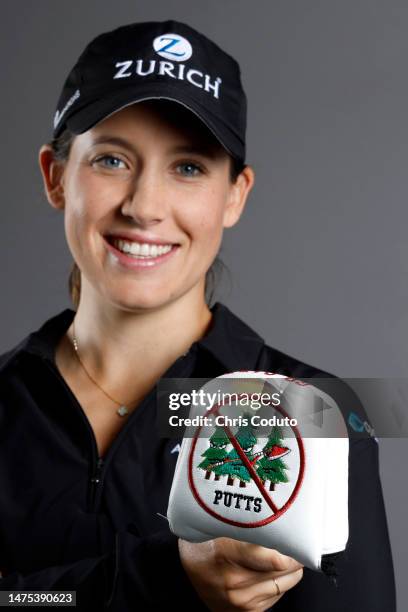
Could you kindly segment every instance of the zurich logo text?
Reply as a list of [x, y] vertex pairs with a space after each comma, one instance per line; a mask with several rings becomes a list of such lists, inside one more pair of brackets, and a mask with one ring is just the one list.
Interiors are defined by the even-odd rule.
[[116, 72], [112, 78], [117, 79], [128, 78], [133, 76], [144, 77], [148, 75], [155, 74], [164, 77], [168, 77], [179, 80], [183, 80], [194, 86], [201, 89], [206, 92], [211, 94], [218, 99], [222, 80], [220, 77], [214, 78], [197, 69], [189, 68], [184, 64], [175, 64], [170, 61], [162, 61], [138, 59], [136, 60], [126, 60], [115, 63]]

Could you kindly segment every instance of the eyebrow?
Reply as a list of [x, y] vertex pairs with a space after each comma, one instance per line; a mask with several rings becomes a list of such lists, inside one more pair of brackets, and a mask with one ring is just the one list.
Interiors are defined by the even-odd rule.
[[[187, 143], [185, 144], [181, 144], [171, 148], [168, 152], [171, 154], [185, 153], [189, 154], [204, 155], [212, 159], [217, 158], [217, 153], [214, 147], [204, 144], [199, 144]], [[92, 146], [100, 144], [110, 144], [124, 147], [136, 154], [136, 150], [130, 142], [125, 139], [118, 136], [101, 135], [94, 138], [92, 142]]]

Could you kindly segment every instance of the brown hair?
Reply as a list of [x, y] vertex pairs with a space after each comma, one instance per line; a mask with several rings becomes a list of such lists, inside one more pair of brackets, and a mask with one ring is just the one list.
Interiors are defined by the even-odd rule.
[[[215, 291], [219, 281], [223, 269], [229, 270], [217, 254], [215, 259], [206, 274], [205, 289], [205, 298], [208, 305], [213, 302]], [[55, 159], [62, 162], [66, 162], [68, 160], [71, 148], [75, 135], [66, 128], [58, 138], [52, 139], [48, 144], [52, 149]], [[81, 287], [81, 273], [79, 268], [74, 260], [71, 268], [68, 280], [68, 288], [71, 300], [75, 309], [77, 309], [79, 303]], [[246, 165], [230, 155], [230, 179], [232, 183], [236, 182], [238, 176]]]

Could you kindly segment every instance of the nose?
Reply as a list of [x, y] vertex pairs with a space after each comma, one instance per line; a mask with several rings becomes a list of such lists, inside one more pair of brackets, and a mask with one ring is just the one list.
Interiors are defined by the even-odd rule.
[[121, 211], [123, 215], [132, 219], [137, 225], [144, 226], [156, 224], [163, 220], [166, 215], [166, 192], [163, 181], [158, 173], [154, 171], [154, 168], [143, 168], [138, 174], [132, 182], [130, 189], [125, 201], [121, 207]]

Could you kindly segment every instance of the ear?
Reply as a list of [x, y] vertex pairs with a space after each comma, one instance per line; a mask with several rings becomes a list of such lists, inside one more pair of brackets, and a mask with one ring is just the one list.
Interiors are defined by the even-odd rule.
[[44, 145], [40, 147], [38, 159], [43, 179], [45, 193], [51, 206], [58, 209], [64, 209], [65, 205], [65, 200], [62, 180], [64, 168], [64, 163], [54, 159], [54, 155], [50, 145]]
[[235, 182], [230, 185], [230, 192], [227, 205], [224, 212], [224, 227], [231, 227], [237, 223], [242, 213], [248, 197], [249, 193], [253, 186], [255, 179], [254, 171], [251, 166], [247, 165], [238, 176]]

